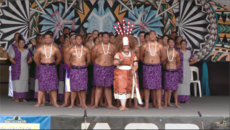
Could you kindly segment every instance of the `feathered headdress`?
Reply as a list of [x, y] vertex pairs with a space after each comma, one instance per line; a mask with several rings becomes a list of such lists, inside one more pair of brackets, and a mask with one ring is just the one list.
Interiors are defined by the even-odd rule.
[[126, 30], [125, 19], [124, 17], [122, 20], [122, 26], [123, 26], [122, 28], [119, 21], [117, 22], [117, 26], [115, 25], [113, 26], [117, 34], [121, 37], [123, 44], [124, 45], [129, 45], [129, 36], [132, 32], [134, 24], [134, 23], [131, 24], [130, 20], [126, 21], [128, 22], [127, 27], [127, 28]]

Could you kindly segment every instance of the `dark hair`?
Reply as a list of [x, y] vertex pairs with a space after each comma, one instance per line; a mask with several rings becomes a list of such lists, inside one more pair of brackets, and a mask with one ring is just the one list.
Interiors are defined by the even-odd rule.
[[53, 38], [53, 32], [52, 31], [48, 31], [44, 34], [48, 34], [52, 35]]
[[96, 32], [100, 33], [99, 32], [98, 30], [93, 30], [92, 33]]
[[187, 41], [185, 40], [181, 40], [180, 44], [182, 44], [182, 42], [185, 42], [187, 45]]
[[147, 33], [145, 33], [144, 37], [145, 39], [147, 35], [149, 35], [148, 31]]
[[98, 36], [101, 35], [103, 36], [103, 32], [100, 32], [98, 35]]
[[79, 34], [78, 33], [75, 37], [75, 38], [80, 37], [81, 37], [82, 40], [82, 36]]
[[144, 33], [145, 35], [145, 32], [143, 31], [141, 31], [138, 36], [140, 36], [140, 34]]
[[36, 36], [36, 40], [40, 35], [41, 37], [41, 34], [37, 34]]
[[64, 27], [63, 31], [66, 29], [71, 30], [67, 27]]
[[114, 35], [110, 35], [110, 37], [116, 37]]
[[170, 38], [166, 35], [163, 35], [162, 39], [165, 37]]
[[52, 37], [53, 37], [53, 35], [49, 33], [47, 33], [43, 36], [46, 37], [44, 36], [48, 35]]
[[98, 37], [97, 37], [93, 39], [94, 44], [97, 38], [98, 40]]
[[18, 43], [21, 39], [22, 40], [25, 42], [25, 41], [22, 35], [20, 34], [18, 37]]
[[89, 40], [92, 36], [89, 36], [88, 39]]
[[168, 41], [168, 43], [171, 39], [175, 44], [175, 42], [173, 38], [169, 38]]
[[69, 33], [70, 37], [71, 35], [71, 33], [77, 34], [73, 31], [72, 31], [70, 32]]
[[156, 34], [156, 31], [152, 30], [149, 32], [149, 34], [153, 32]]
[[103, 38], [104, 35], [108, 35], [109, 37], [109, 33], [108, 32], [104, 32], [102, 35]]

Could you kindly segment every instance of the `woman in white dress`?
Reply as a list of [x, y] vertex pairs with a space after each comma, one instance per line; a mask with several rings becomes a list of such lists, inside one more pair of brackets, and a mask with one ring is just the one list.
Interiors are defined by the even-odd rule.
[[182, 72], [181, 76], [178, 77], [182, 78], [182, 83], [177, 85], [179, 86], [178, 90], [178, 100], [179, 102], [183, 102], [188, 103], [190, 100], [190, 88], [191, 78], [191, 74], [190, 65], [194, 64], [195, 62], [196, 64], [196, 59], [192, 53], [191, 51], [186, 48], [187, 46], [187, 42], [184, 40], [183, 39], [180, 43], [181, 47], [179, 52], [180, 54], [180, 56], [181, 60], [182, 58], [180, 67], [182, 71]]
[[28, 84], [28, 80], [29, 72], [28, 74], [29, 69], [28, 68], [28, 64], [32, 62], [31, 54], [29, 53], [28, 49], [26, 49], [24, 48], [25, 44], [25, 41], [21, 35], [20, 35], [18, 39], [18, 46], [12, 46], [13, 49], [10, 50], [9, 55], [9, 60], [11, 61], [12, 65], [12, 69], [11, 73], [12, 77], [11, 76], [13, 83], [13, 97], [15, 98], [15, 102], [19, 102], [19, 99], [24, 99], [21, 101], [26, 102], [27, 102], [25, 98], [27, 98], [29, 93], [28, 94], [29, 89]]

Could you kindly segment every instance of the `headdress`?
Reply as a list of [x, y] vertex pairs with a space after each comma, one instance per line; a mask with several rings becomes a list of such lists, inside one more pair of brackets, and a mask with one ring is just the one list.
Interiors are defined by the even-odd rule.
[[117, 34], [121, 37], [123, 44], [124, 45], [129, 45], [129, 36], [132, 32], [134, 24], [134, 23], [131, 24], [130, 20], [126, 21], [128, 22], [127, 27], [127, 28], [126, 30], [125, 19], [124, 17], [122, 20], [122, 26], [124, 27], [121, 27], [119, 20], [117, 23], [118, 26], [115, 25], [113, 26]]

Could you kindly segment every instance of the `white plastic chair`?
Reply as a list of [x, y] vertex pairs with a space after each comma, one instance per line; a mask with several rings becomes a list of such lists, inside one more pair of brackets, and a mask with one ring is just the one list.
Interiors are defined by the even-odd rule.
[[[199, 93], [200, 97], [202, 97], [201, 84], [199, 78], [199, 69], [198, 68], [194, 66], [190, 66], [191, 74], [191, 83], [193, 83], [194, 90], [194, 94], [196, 98], [197, 96], [197, 83], [198, 85]], [[197, 75], [197, 80], [194, 80], [193, 77], [193, 73], [194, 71]]]

